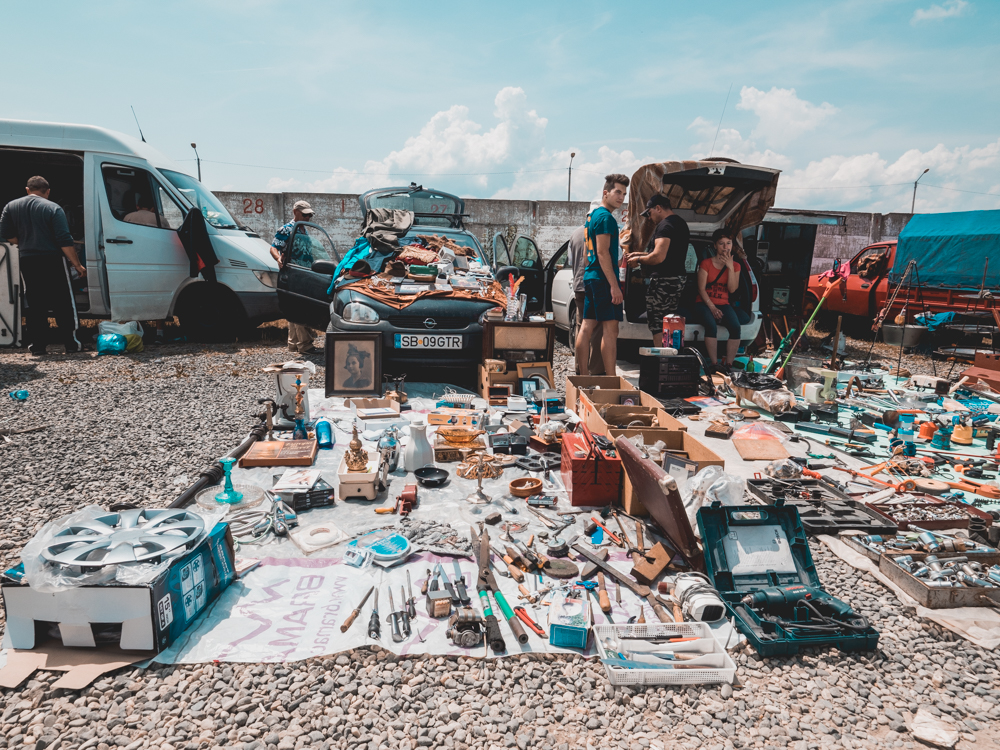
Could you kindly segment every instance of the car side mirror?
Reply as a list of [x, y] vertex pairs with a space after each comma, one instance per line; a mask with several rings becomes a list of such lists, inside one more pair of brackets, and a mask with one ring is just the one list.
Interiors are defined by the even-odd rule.
[[320, 260], [314, 262], [311, 266], [310, 270], [315, 273], [326, 275], [334, 275], [337, 265], [335, 262], [328, 260]]
[[515, 266], [507, 265], [498, 268], [494, 275], [495, 279], [501, 283], [508, 280], [509, 276], [512, 275], [515, 280], [521, 276], [521, 272], [519, 268]]

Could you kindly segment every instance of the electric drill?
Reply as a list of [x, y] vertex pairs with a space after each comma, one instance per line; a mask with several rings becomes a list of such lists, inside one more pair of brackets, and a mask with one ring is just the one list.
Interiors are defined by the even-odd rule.
[[836, 616], [844, 617], [854, 615], [852, 608], [844, 602], [831, 596], [824, 591], [817, 588], [799, 584], [782, 587], [766, 587], [746, 596], [742, 599], [742, 603], [757, 608], [768, 610], [786, 605], [791, 606], [803, 600], [809, 600], [816, 604], [821, 604], [830, 608]]

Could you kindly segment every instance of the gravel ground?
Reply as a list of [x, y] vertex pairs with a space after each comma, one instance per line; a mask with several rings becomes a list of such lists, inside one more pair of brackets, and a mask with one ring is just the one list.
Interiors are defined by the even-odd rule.
[[[830, 592], [850, 602], [882, 632], [879, 652], [849, 655], [833, 650], [761, 661], [748, 649], [737, 652], [737, 686], [613, 689], [599, 664], [568, 656], [523, 656], [495, 660], [397, 657], [376, 647], [294, 664], [214, 664], [125, 670], [105, 677], [81, 692], [50, 689], [58, 674], [41, 672], [19, 689], [0, 692], [0, 747], [63, 748], [187, 748], [230, 747], [290, 750], [305, 746], [348, 748], [491, 747], [548, 748], [777, 747], [916, 747], [905, 722], [920, 705], [959, 724], [961, 749], [1000, 743], [1000, 659], [903, 610], [890, 592], [814, 544], [819, 576]], [[0, 377], [4, 392], [25, 387], [32, 394], [24, 405], [3, 399], [0, 414], [6, 428], [50, 424], [46, 430], [19, 435], [0, 447], [3, 513], [0, 517], [0, 563], [16, 564], [18, 551], [43, 522], [88, 504], [129, 500], [157, 506], [171, 499], [213, 458], [232, 448], [252, 425], [257, 398], [270, 390], [260, 367], [286, 357], [279, 329], [263, 341], [221, 346], [165, 345], [131, 357], [52, 356], [37, 360], [16, 352], [0, 352]], [[568, 349], [557, 344], [556, 373], [568, 371]]]

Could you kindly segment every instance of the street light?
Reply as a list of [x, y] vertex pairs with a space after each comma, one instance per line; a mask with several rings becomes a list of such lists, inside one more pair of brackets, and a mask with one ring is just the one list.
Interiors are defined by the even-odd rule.
[[571, 152], [571, 157], [568, 169], [568, 180], [567, 197], [567, 201], [571, 201], [571, 186], [572, 164], [573, 159], [575, 156], [575, 152]]
[[922, 176], [929, 172], [929, 168], [926, 168], [914, 182], [914, 188], [913, 197], [911, 205], [911, 214], [913, 214], [915, 209], [915, 199], [917, 190], [917, 186]]
[[192, 142], [190, 145], [194, 150], [196, 155], [197, 165], [198, 179], [200, 183], [202, 178], [201, 172], [200, 163], [200, 157], [198, 154], [196, 144]]

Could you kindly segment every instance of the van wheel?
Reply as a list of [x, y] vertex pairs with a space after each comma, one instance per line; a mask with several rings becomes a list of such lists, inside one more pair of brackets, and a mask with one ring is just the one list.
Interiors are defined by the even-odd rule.
[[575, 305], [572, 305], [569, 314], [568, 347], [571, 353], [575, 355], [575, 341], [578, 331], [577, 311]]
[[232, 342], [247, 330], [248, 323], [241, 304], [232, 291], [220, 284], [208, 282], [203, 282], [190, 286], [183, 294], [177, 305], [182, 334], [192, 341], [211, 343], [219, 343]]

